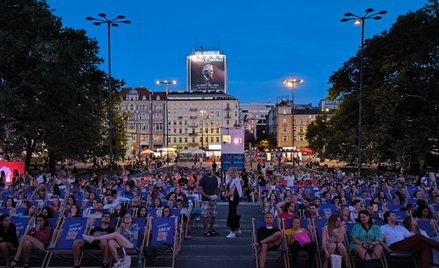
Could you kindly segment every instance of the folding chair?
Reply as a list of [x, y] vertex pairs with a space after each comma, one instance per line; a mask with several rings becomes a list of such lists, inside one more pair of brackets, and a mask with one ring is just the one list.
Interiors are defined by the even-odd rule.
[[[252, 241], [253, 253], [253, 257], [255, 260], [256, 268], [259, 268], [259, 248], [257, 238], [257, 230], [262, 227], [264, 226], [264, 219], [262, 218], [252, 218]], [[288, 249], [287, 245], [285, 243], [285, 239], [282, 239], [281, 248], [278, 250], [273, 250], [267, 251], [267, 259], [276, 257], [276, 259], [280, 259], [282, 257], [284, 262], [284, 266], [285, 268], [289, 268], [290, 266], [289, 264]], [[278, 223], [276, 219], [273, 225], [274, 227], [278, 227]]]
[[161, 258], [171, 257], [171, 266], [164, 266], [167, 267], [174, 268], [175, 262], [175, 257], [177, 253], [177, 223], [175, 218], [154, 218], [150, 217], [149, 220], [146, 245], [149, 247], [155, 247], [159, 246], [164, 245], [170, 246], [170, 250], [167, 254], [159, 256]]
[[17, 236], [18, 240], [20, 240], [22, 236], [26, 234], [29, 229], [33, 219], [29, 218], [15, 217], [11, 217], [11, 222], [15, 224], [16, 228]]
[[49, 246], [46, 257], [45, 266], [43, 267], [49, 267], [51, 261], [54, 256], [57, 258], [66, 259], [66, 256], [72, 257], [73, 242], [78, 239], [82, 239], [82, 234], [85, 234], [87, 230], [87, 218], [75, 217], [73, 218], [65, 218], [58, 232], [58, 235], [54, 234], [56, 237], [53, 243]]
[[[311, 232], [308, 219], [301, 219], [300, 222], [300, 228], [306, 229], [308, 232], [314, 243], [315, 241]], [[283, 219], [282, 222], [282, 230], [283, 234], [285, 234], [287, 229], [291, 229], [292, 227], [292, 219]], [[300, 250], [298, 255], [297, 256], [297, 260], [308, 261], [309, 256], [308, 255], [306, 251], [302, 250]], [[285, 235], [283, 237], [285, 245], [288, 247], [288, 252], [291, 252], [291, 249], [289, 248], [288, 241], [288, 237]], [[289, 253], [288, 256], [290, 256]]]
[[130, 249], [125, 248], [126, 255], [136, 257], [138, 262], [138, 265], [142, 263], [145, 263], [143, 255], [143, 248], [144, 248], [147, 236], [146, 233], [148, 228], [147, 227], [147, 219], [143, 217], [138, 217], [140, 218], [133, 218], [132, 220], [132, 224], [138, 231], [137, 245], [134, 245], [134, 248], [128, 248]]

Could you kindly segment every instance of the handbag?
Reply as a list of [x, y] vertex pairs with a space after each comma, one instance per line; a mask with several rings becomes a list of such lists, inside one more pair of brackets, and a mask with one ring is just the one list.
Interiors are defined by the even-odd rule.
[[294, 240], [298, 242], [301, 247], [302, 247], [311, 242], [311, 239], [305, 230], [299, 232], [294, 235]]
[[342, 256], [337, 254], [331, 254], [330, 258], [331, 262], [331, 268], [341, 268], [342, 266]]
[[122, 249], [124, 256], [123, 258], [122, 258], [117, 262], [113, 265], [113, 268], [130, 268], [131, 266], [131, 256], [127, 256], [124, 248], [122, 248]]

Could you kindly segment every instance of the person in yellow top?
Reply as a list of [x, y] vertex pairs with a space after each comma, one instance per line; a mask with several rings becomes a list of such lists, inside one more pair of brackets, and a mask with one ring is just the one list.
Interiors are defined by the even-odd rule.
[[293, 268], [295, 265], [296, 267], [297, 257], [299, 250], [303, 250], [307, 251], [308, 255], [308, 263], [307, 267], [312, 267], [317, 248], [316, 243], [312, 241], [308, 232], [306, 229], [300, 227], [300, 219], [296, 215], [292, 220], [292, 228], [285, 231], [285, 234], [287, 238], [287, 242], [291, 253], [292, 263]]

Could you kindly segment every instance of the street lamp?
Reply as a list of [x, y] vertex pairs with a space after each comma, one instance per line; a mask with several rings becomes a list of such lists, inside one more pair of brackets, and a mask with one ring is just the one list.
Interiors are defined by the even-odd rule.
[[97, 15], [101, 18], [86, 17], [86, 20], [93, 21], [93, 25], [99, 26], [102, 24], [107, 24], [108, 48], [108, 106], [109, 104], [108, 110], [109, 132], [109, 136], [108, 140], [109, 144], [109, 163], [110, 171], [112, 171], [113, 165], [113, 130], [112, 99], [112, 92], [111, 69], [111, 36], [110, 32], [111, 26], [116, 27], [120, 24], [130, 24], [132, 21], [126, 20], [124, 15], [120, 15], [113, 19], [108, 19], [106, 14], [101, 13]]
[[287, 87], [292, 89], [292, 142], [293, 154], [292, 158], [293, 162], [293, 167], [295, 164], [294, 158], [295, 146], [295, 135], [294, 108], [294, 90], [296, 86], [296, 83], [302, 83], [305, 81], [302, 79], [288, 79], [283, 81], [283, 84]]
[[363, 16], [359, 16], [351, 13], [344, 13], [345, 18], [341, 19], [341, 22], [354, 21], [355, 26], [361, 24], [362, 28], [361, 37], [360, 60], [360, 80], [358, 102], [359, 109], [358, 118], [357, 141], [357, 147], [358, 169], [358, 176], [361, 177], [361, 168], [362, 164], [361, 155], [361, 139], [362, 117], [362, 105], [363, 85], [364, 87], [363, 80], [363, 68], [364, 60], [363, 56], [364, 44], [364, 29], [365, 21], [369, 19], [380, 20], [382, 17], [378, 15], [383, 15], [388, 12], [384, 10], [378, 12], [374, 12], [373, 8], [367, 8]]
[[156, 83], [158, 85], [165, 85], [166, 91], [166, 107], [165, 111], [166, 115], [165, 116], [166, 134], [166, 146], [167, 150], [169, 146], [168, 142], [169, 138], [169, 131], [168, 112], [168, 101], [169, 85], [175, 85], [177, 84], [176, 80], [168, 81], [170, 80], [162, 80], [164, 81], [157, 80]]

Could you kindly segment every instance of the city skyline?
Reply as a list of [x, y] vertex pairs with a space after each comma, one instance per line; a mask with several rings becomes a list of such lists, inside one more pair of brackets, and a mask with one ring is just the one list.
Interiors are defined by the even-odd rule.
[[70, 0], [59, 1], [47, 0], [49, 6], [54, 10], [54, 14], [61, 17], [64, 26], [87, 30], [87, 35], [98, 40], [101, 49], [99, 54], [105, 61], [100, 67], [107, 72], [107, 39], [105, 26], [97, 27], [84, 19], [88, 16], [96, 17], [98, 13], [106, 13], [110, 19], [122, 14], [133, 23], [112, 29], [112, 75], [116, 78], [125, 80], [127, 87], [138, 87], [143, 86], [153, 91], [164, 91], [164, 87], [155, 84], [156, 80], [177, 80], [177, 87], [170, 86], [170, 90], [187, 90], [186, 56], [202, 46], [204, 50], [219, 50], [228, 57], [228, 93], [239, 99], [243, 103], [275, 103], [278, 97], [291, 97], [291, 90], [282, 86], [282, 81], [290, 76], [306, 80], [295, 91], [295, 102], [316, 104], [327, 95], [329, 76], [357, 52], [360, 44], [361, 28], [349, 23], [339, 22], [346, 12], [363, 15], [365, 8], [373, 8], [377, 11], [384, 10], [389, 12], [379, 21], [367, 21], [365, 29], [365, 37], [369, 38], [390, 28], [398, 16], [421, 8], [427, 1], [402, 1], [392, 0], [384, 2], [368, 1], [329, 1], [319, 0], [312, 3], [295, 3], [291, 1], [277, 0], [268, 3], [260, 1], [226, 1], [207, 3], [197, 0], [152, 2], [139, 0], [127, 1]]

